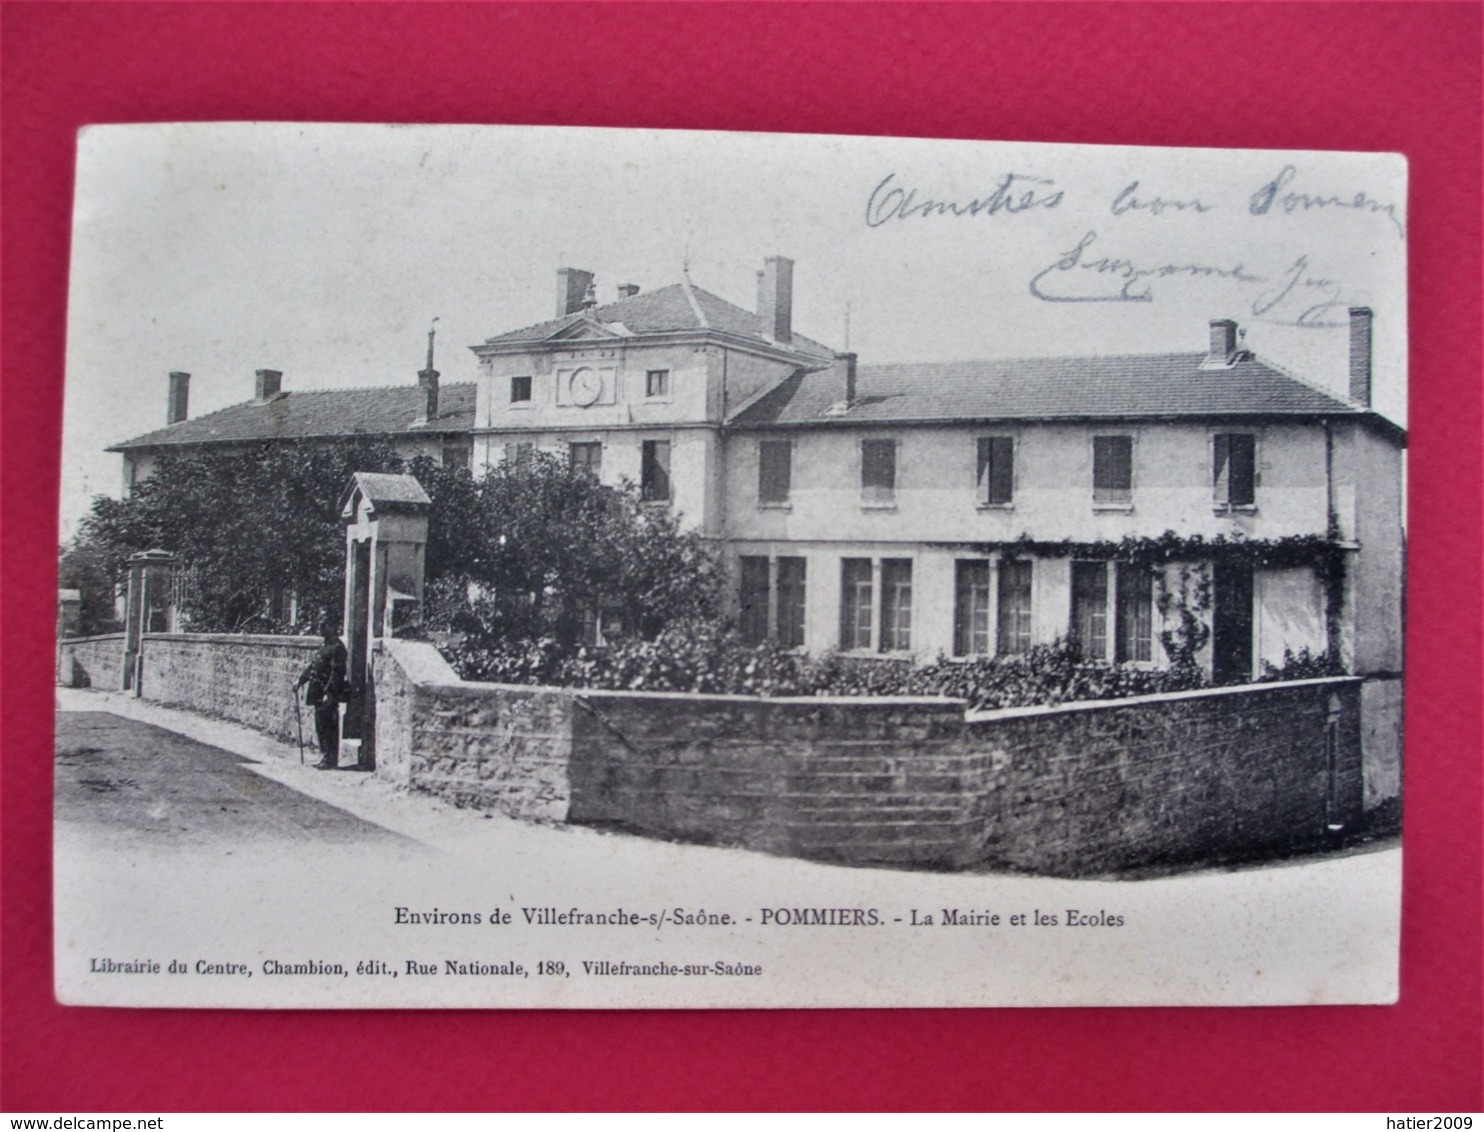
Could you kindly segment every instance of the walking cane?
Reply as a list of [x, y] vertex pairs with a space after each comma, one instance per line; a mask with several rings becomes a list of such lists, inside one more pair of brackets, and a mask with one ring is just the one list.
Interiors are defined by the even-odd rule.
[[298, 697], [298, 685], [294, 685], [291, 693], [294, 704], [298, 737], [298, 743], [301, 763], [301, 767], [304, 763], [304, 746], [302, 728], [302, 717]]

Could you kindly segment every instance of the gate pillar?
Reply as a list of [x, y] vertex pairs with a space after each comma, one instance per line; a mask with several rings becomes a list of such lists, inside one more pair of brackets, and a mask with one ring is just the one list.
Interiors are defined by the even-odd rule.
[[342, 722], [342, 737], [360, 742], [359, 767], [367, 771], [375, 768], [375, 693], [371, 661], [381, 638], [408, 633], [421, 624], [425, 557], [430, 499], [416, 479], [407, 474], [355, 473], [341, 498], [341, 517], [346, 529], [346, 560], [343, 632], [348, 652], [349, 699]]
[[139, 697], [142, 693], [142, 644], [145, 633], [171, 631], [174, 627], [173, 606], [170, 577], [176, 557], [160, 548], [132, 554], [129, 560], [125, 623], [125, 645], [120, 687]]

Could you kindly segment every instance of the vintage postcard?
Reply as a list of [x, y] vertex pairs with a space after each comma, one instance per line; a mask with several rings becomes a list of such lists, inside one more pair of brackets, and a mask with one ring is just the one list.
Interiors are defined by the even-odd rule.
[[1407, 166], [1393, 154], [1119, 148], [904, 139], [486, 127], [167, 124], [89, 128], [79, 139], [66, 376], [55, 783], [55, 991], [64, 1004], [163, 1007], [782, 1007], [1331, 1004], [1396, 1001], [1400, 918], [1407, 359]]

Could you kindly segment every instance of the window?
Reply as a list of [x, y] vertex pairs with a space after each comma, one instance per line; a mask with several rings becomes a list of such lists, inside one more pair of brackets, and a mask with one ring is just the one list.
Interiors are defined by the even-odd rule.
[[905, 559], [883, 559], [881, 565], [881, 581], [882, 597], [880, 651], [906, 651], [911, 649], [912, 610], [912, 561]]
[[641, 483], [641, 498], [646, 501], [668, 501], [671, 497], [670, 456], [671, 445], [669, 441], [657, 440], [643, 441], [642, 450]]
[[1072, 598], [1069, 640], [1073, 649], [1084, 659], [1102, 660], [1107, 658], [1108, 580], [1107, 562], [1074, 561], [1071, 565]]
[[458, 439], [446, 439], [442, 444], [441, 460], [443, 467], [451, 469], [466, 469], [470, 467], [472, 458], [472, 438], [462, 438]]
[[954, 654], [958, 656], [987, 655], [990, 651], [990, 570], [988, 561], [959, 560], [956, 564], [955, 591], [955, 627]]
[[569, 466], [575, 471], [584, 472], [595, 478], [600, 476], [603, 446], [601, 442], [578, 442], [569, 444]]
[[1115, 660], [1120, 663], [1128, 661], [1148, 662], [1153, 660], [1152, 640], [1153, 572], [1149, 567], [1130, 563], [1118, 563], [1116, 567], [1116, 623]]
[[534, 444], [527, 442], [518, 443], [506, 443], [505, 448], [505, 462], [518, 469], [524, 469], [528, 467], [531, 461]]
[[1020, 653], [1030, 650], [1031, 639], [1032, 562], [1028, 560], [1005, 560], [1000, 561], [998, 573], [998, 652], [1002, 654]]
[[759, 467], [758, 498], [760, 504], [784, 504], [788, 502], [791, 489], [791, 465], [792, 443], [786, 440], [766, 440], [759, 443]]
[[532, 376], [515, 376], [510, 379], [510, 403], [530, 402], [532, 398]]
[[625, 618], [622, 610], [611, 607], [600, 610], [586, 609], [582, 612], [581, 635], [582, 644], [587, 647], [607, 647], [621, 638], [626, 632]]
[[1012, 436], [980, 437], [977, 442], [977, 469], [976, 478], [978, 503], [982, 506], [1008, 506], [1013, 500], [1013, 464], [1014, 442]]
[[802, 557], [782, 557], [772, 560], [764, 556], [742, 556], [741, 561], [741, 611], [739, 629], [745, 644], [756, 645], [771, 638], [784, 648], [802, 648], [805, 640], [806, 590], [806, 560]]
[[870, 439], [861, 442], [861, 474], [862, 502], [867, 505], [889, 505], [895, 502], [896, 472], [896, 441], [889, 439]]
[[842, 649], [870, 649], [873, 623], [873, 606], [872, 561], [868, 559], [842, 559], [842, 584], [840, 645]]
[[661, 398], [668, 397], [670, 393], [670, 371], [666, 369], [647, 370], [646, 376], [645, 395], [649, 398]]
[[803, 648], [805, 643], [806, 589], [806, 560], [802, 557], [782, 557], [777, 560], [777, 599], [776, 636], [778, 644], [786, 648]]
[[1133, 441], [1131, 436], [1095, 436], [1093, 440], [1093, 496], [1095, 504], [1112, 505], [1129, 505], [1132, 501], [1132, 455]]
[[762, 556], [743, 556], [740, 561], [741, 569], [741, 603], [739, 627], [743, 643], [750, 646], [761, 644], [768, 638], [768, 613], [770, 588], [769, 579], [769, 558]]
[[1256, 467], [1256, 437], [1251, 434], [1216, 434], [1213, 439], [1213, 479], [1216, 503], [1224, 507], [1250, 507], [1255, 505]]

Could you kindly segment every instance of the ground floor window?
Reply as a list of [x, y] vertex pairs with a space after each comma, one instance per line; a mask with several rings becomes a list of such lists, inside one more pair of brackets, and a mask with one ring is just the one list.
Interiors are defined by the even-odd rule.
[[597, 610], [589, 608], [582, 612], [581, 635], [582, 645], [589, 647], [605, 647], [614, 643], [624, 635], [626, 627], [622, 610], [615, 608], [608, 608]]
[[1108, 563], [1101, 561], [1073, 561], [1071, 565], [1071, 617], [1069, 629], [1069, 642], [1074, 650], [1085, 659], [1102, 660], [1107, 659], [1108, 591]]
[[803, 648], [805, 643], [806, 594], [806, 560], [801, 557], [782, 557], [777, 560], [777, 598], [776, 637], [779, 644], [787, 648]]
[[602, 450], [602, 442], [576, 442], [569, 445], [569, 461], [572, 469], [598, 478], [601, 472]]
[[453, 469], [468, 469], [472, 462], [472, 438], [466, 437], [444, 438], [441, 450], [441, 459], [443, 467]]
[[954, 654], [958, 656], [987, 655], [991, 650], [990, 619], [990, 565], [985, 560], [961, 560], [956, 563], [955, 576], [955, 611]]
[[912, 563], [910, 559], [884, 559], [881, 564], [882, 588], [881, 633], [879, 651], [909, 651], [912, 647]]
[[848, 650], [910, 651], [912, 647], [912, 559], [842, 559], [840, 648]]
[[1031, 643], [1032, 561], [1003, 559], [999, 562], [998, 579], [998, 632], [997, 651], [1001, 654], [1021, 653], [1030, 650]]
[[806, 560], [800, 557], [741, 556], [739, 631], [745, 644], [756, 645], [771, 639], [786, 648], [802, 648], [805, 639], [806, 583]]
[[655, 440], [642, 441], [641, 480], [641, 498], [646, 501], [667, 501], [671, 499], [671, 445], [669, 441]]
[[1115, 660], [1120, 663], [1129, 661], [1148, 662], [1153, 661], [1153, 570], [1146, 566], [1122, 562], [1116, 564], [1116, 598], [1117, 612], [1115, 650]]
[[845, 649], [870, 649], [872, 640], [873, 618], [873, 576], [872, 559], [842, 559], [840, 648]]
[[751, 646], [760, 644], [768, 638], [768, 611], [770, 590], [769, 577], [769, 558], [760, 556], [742, 556], [741, 562], [739, 630], [744, 644]]

